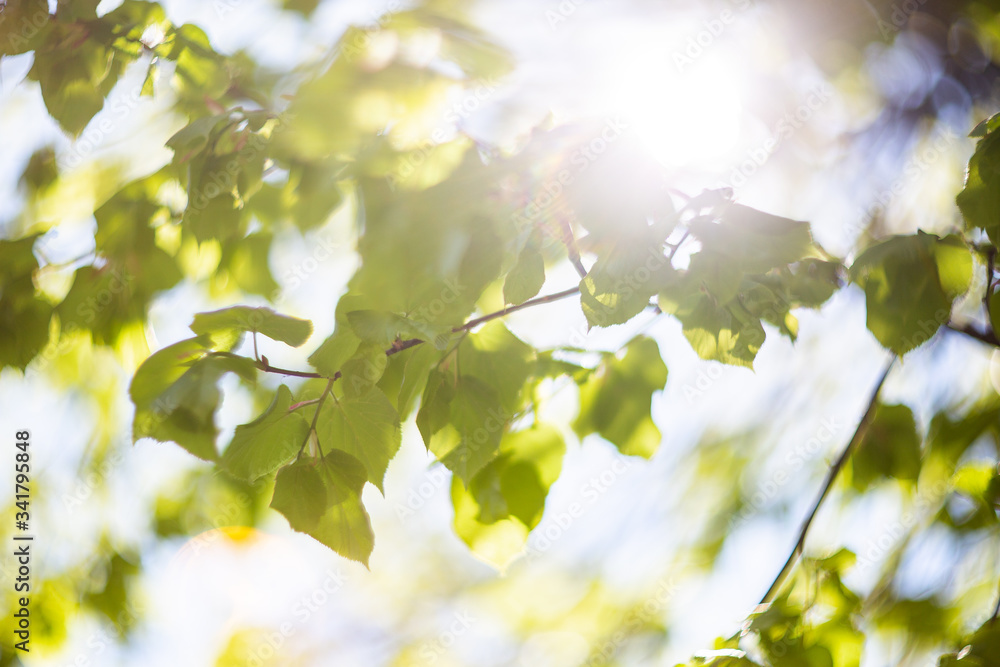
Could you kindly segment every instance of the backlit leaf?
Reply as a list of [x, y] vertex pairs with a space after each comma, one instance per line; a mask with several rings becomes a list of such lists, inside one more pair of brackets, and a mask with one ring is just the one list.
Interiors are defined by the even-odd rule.
[[237, 427], [232, 440], [222, 456], [221, 465], [235, 476], [253, 483], [259, 478], [271, 474], [291, 460], [303, 445], [310, 426], [299, 411], [288, 412], [292, 401], [291, 391], [281, 384], [270, 406], [254, 421]]

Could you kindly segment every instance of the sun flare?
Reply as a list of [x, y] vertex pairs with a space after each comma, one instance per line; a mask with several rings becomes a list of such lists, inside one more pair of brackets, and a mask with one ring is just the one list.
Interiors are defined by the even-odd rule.
[[740, 133], [742, 107], [735, 63], [727, 63], [716, 60], [696, 63], [688, 68], [680, 68], [668, 52], [661, 49], [632, 59], [617, 87], [616, 99], [621, 113], [628, 118], [653, 157], [666, 166], [692, 166], [707, 165], [725, 156], [736, 146]]

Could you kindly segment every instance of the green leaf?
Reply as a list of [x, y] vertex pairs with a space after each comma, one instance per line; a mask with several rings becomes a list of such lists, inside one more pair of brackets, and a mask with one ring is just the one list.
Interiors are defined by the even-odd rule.
[[154, 97], [155, 93], [155, 86], [159, 70], [158, 65], [156, 61], [152, 61], [147, 69], [147, 71], [140, 93], [141, 97]]
[[401, 314], [438, 332], [447, 332], [459, 325], [470, 315], [487, 287], [495, 282], [507, 257], [505, 252], [513, 246], [513, 225], [502, 224], [489, 200], [488, 187], [501, 176], [500, 167], [484, 165], [476, 157], [465, 160], [455, 176], [437, 186], [416, 192], [393, 190], [383, 180], [362, 179], [361, 195], [365, 202], [365, 234], [358, 247], [363, 263], [350, 281], [349, 294], [358, 296], [362, 303], [346, 310], [372, 310]]
[[970, 133], [969, 136], [975, 138], [979, 138], [985, 136], [989, 133], [995, 131], [1000, 125], [1000, 113], [998, 113], [978, 123]]
[[994, 405], [977, 406], [966, 413], [953, 418], [945, 412], [940, 412], [932, 418], [928, 431], [928, 454], [943, 459], [949, 475], [954, 465], [983, 434], [1000, 420], [1000, 407]]
[[53, 21], [49, 11], [47, 0], [22, 0], [18, 2], [10, 2], [5, 5], [0, 22], [0, 56], [21, 54], [35, 49], [44, 42]]
[[793, 220], [765, 213], [740, 204], [730, 204], [724, 208], [718, 223], [703, 219], [696, 219], [690, 224], [691, 232], [703, 243], [703, 248], [736, 260], [746, 273], [764, 273], [773, 268], [785, 266], [805, 258], [815, 250], [808, 223]]
[[262, 232], [249, 235], [235, 243], [224, 245], [223, 250], [224, 256], [220, 261], [220, 268], [225, 268], [229, 275], [244, 292], [260, 295], [273, 301], [281, 288], [271, 273], [268, 263], [273, 237], [270, 233]]
[[288, 11], [293, 11], [301, 14], [302, 16], [307, 18], [311, 16], [320, 3], [320, 0], [282, 0], [282, 8]]
[[344, 186], [341, 182], [344, 178], [344, 165], [338, 161], [327, 162], [305, 163], [293, 161], [289, 168], [289, 175], [282, 194], [291, 221], [300, 229], [305, 231], [322, 226], [345, 200]]
[[673, 271], [661, 248], [662, 242], [647, 234], [645, 243], [621, 241], [600, 257], [580, 283], [581, 305], [589, 326], [610, 326], [626, 322], [646, 308], [650, 300], [670, 278]]
[[971, 136], [981, 136], [969, 161], [964, 188], [957, 196], [956, 201], [966, 222], [966, 229], [971, 230], [977, 228], [985, 230], [993, 244], [1000, 243], [1000, 135], [997, 131], [997, 117], [995, 116], [976, 127]]
[[518, 256], [517, 261], [506, 276], [503, 289], [505, 303], [518, 305], [532, 298], [540, 291], [545, 279], [545, 271], [544, 258], [537, 243], [530, 239]]
[[283, 514], [289, 522], [293, 529], [303, 532], [310, 533], [315, 530], [328, 507], [326, 486], [314, 460], [304, 458], [280, 469], [276, 477], [273, 496], [269, 506]]
[[158, 247], [151, 245], [140, 250], [138, 246], [124, 259], [111, 261], [100, 268], [85, 266], [76, 270], [71, 288], [56, 310], [65, 329], [89, 330], [96, 342], [114, 345], [129, 325], [143, 321], [155, 295], [176, 285], [184, 277], [175, 260]]
[[159, 192], [170, 180], [168, 169], [162, 169], [146, 177], [129, 182], [93, 212], [97, 224], [96, 245], [102, 255], [123, 261], [133, 257], [148, 254], [157, 242], [154, 227], [158, 222], [158, 216], [167, 216], [171, 213], [158, 199]]
[[817, 308], [829, 300], [841, 285], [841, 273], [843, 266], [838, 262], [808, 258], [793, 266], [789, 272], [791, 276], [785, 278], [789, 299], [792, 303], [806, 307]]
[[173, 151], [177, 162], [186, 162], [191, 156], [205, 148], [216, 129], [228, 120], [228, 114], [218, 114], [197, 118], [170, 137], [166, 142], [166, 146]]
[[972, 277], [973, 262], [971, 250], [958, 235], [949, 235], [938, 240], [933, 246], [933, 254], [940, 286], [947, 298], [952, 300], [962, 295], [969, 289]]
[[341, 370], [341, 385], [345, 396], [356, 397], [365, 393], [379, 382], [386, 370], [389, 358], [381, 345], [369, 343], [363, 343], [358, 349], [353, 357], [344, 364]]
[[390, 461], [396, 454], [401, 444], [401, 429], [397, 413], [390, 402], [377, 386], [360, 395], [345, 395], [342, 399], [325, 402], [316, 428], [321, 447], [332, 448], [348, 453], [362, 463], [368, 479], [383, 493], [383, 480]]
[[857, 258], [850, 270], [851, 280], [863, 288], [866, 295], [868, 328], [883, 345], [897, 354], [904, 354], [929, 340], [950, 317], [953, 299], [966, 290], [971, 280], [972, 262], [971, 253], [961, 240], [954, 236], [942, 238], [920, 232], [914, 236], [894, 236], [870, 248]]
[[416, 419], [416, 423], [426, 446], [430, 448], [432, 437], [447, 425], [450, 419], [451, 405], [455, 392], [454, 385], [446, 373], [437, 368], [432, 368], [429, 372], [424, 388], [420, 407]]
[[[39, 83], [46, 107], [50, 114], [68, 134], [78, 136], [104, 105], [105, 97], [117, 82], [127, 62], [134, 59], [120, 51], [107, 48], [89, 37], [86, 25], [51, 21], [51, 29], [47, 31], [45, 44], [39, 44], [35, 51], [33, 64], [28, 76]], [[73, 43], [75, 48], [67, 48], [64, 43]]]
[[192, 331], [197, 334], [206, 334], [211, 337], [213, 346], [229, 351], [241, 343], [243, 335], [248, 332], [256, 332], [294, 347], [301, 346], [311, 335], [313, 327], [310, 321], [279, 314], [267, 307], [234, 306], [229, 308], [196, 314], [191, 325]]
[[468, 488], [479, 508], [475, 521], [479, 524], [490, 524], [510, 518], [515, 518], [530, 530], [540, 522], [549, 488], [559, 476], [566, 448], [564, 440], [558, 430], [548, 425], [536, 423], [529, 428], [504, 434], [501, 442], [499, 455], [473, 477]]
[[921, 440], [911, 408], [904, 405], [888, 405], [879, 403], [871, 422], [851, 459], [852, 480], [856, 489], [864, 491], [882, 479], [890, 478], [915, 482], [920, 472], [920, 450]]
[[380, 343], [384, 348], [393, 343], [397, 338], [404, 339], [418, 338], [436, 344], [440, 334], [443, 340], [447, 340], [447, 334], [435, 330], [427, 325], [393, 313], [370, 310], [358, 310], [346, 313], [347, 320], [356, 334], [363, 340]]
[[129, 182], [93, 212], [98, 226], [95, 237], [99, 253], [107, 262], [100, 265], [80, 267], [75, 273], [72, 286], [57, 310], [64, 329], [88, 329], [97, 342], [114, 345], [128, 328], [145, 320], [149, 306], [156, 295], [177, 285], [184, 277], [177, 261], [157, 244], [155, 227], [172, 214], [158, 199], [159, 192], [170, 180], [168, 169], [161, 169], [151, 175]]
[[326, 376], [331, 377], [342, 368], [345, 363], [354, 355], [361, 343], [361, 339], [357, 336], [349, 326], [338, 325], [336, 331], [323, 342], [308, 358], [309, 363], [320, 373]]
[[148, 437], [161, 441], [173, 441], [199, 458], [212, 461], [218, 458], [215, 442], [218, 431], [213, 421], [220, 397], [217, 382], [226, 372], [235, 372], [248, 381], [254, 378], [256, 369], [252, 360], [239, 357], [226, 357], [211, 355], [208, 348], [209, 341], [206, 335], [177, 342], [148, 357], [137, 370], [129, 388], [131, 398], [136, 407], [133, 422], [133, 440]]
[[524, 394], [524, 388], [531, 370], [531, 363], [535, 357], [533, 349], [515, 336], [501, 322], [495, 321], [487, 324], [478, 331], [467, 336], [458, 349], [458, 365], [463, 377], [474, 377], [492, 387], [496, 392], [505, 411], [511, 415], [520, 410]]
[[477, 81], [492, 81], [510, 72], [515, 66], [514, 60], [509, 52], [494, 41], [485, 31], [464, 21], [458, 20], [441, 12], [418, 8], [401, 15], [396, 15], [389, 25], [394, 28], [397, 23], [395, 19], [403, 19], [406, 14], [410, 14], [418, 19], [415, 28], [420, 29], [425, 25], [432, 26], [441, 31], [442, 39], [440, 56], [444, 59], [455, 63], [468, 75], [469, 79]]
[[724, 305], [731, 301], [740, 291], [744, 276], [743, 268], [731, 258], [711, 250], [704, 250], [693, 255], [688, 266], [686, 280], [690, 281], [711, 295], [717, 304]]
[[222, 456], [221, 463], [224, 468], [234, 475], [251, 483], [262, 477], [269, 475], [292, 460], [304, 443], [309, 431], [309, 424], [299, 411], [288, 412], [292, 401], [292, 394], [286, 386], [280, 385], [270, 406], [255, 420], [247, 424], [237, 426], [232, 440]]
[[530, 428], [506, 434], [500, 444], [500, 454], [495, 464], [498, 471], [499, 487], [510, 515], [517, 518], [530, 529], [537, 526], [542, 516], [546, 497], [551, 486], [559, 477], [566, 448], [562, 435], [553, 426], [537, 424]]
[[433, 370], [428, 380], [417, 422], [426, 445], [445, 466], [468, 484], [475, 474], [496, 457], [502, 435], [512, 416], [504, 410], [497, 391], [487, 383], [475, 377], [464, 375], [455, 380], [439, 370]]
[[11, 366], [24, 370], [34, 357], [47, 345], [49, 338], [49, 324], [53, 310], [50, 304], [36, 295], [33, 277], [38, 265], [33, 253], [33, 247], [38, 235], [33, 235], [14, 241], [0, 240], [0, 368]]
[[404, 372], [396, 403], [396, 407], [401, 419], [406, 419], [412, 410], [417, 397], [425, 390], [432, 367], [440, 360], [440, 352], [430, 345], [420, 345], [406, 352]]
[[176, 28], [173, 34], [173, 46], [167, 58], [176, 62], [174, 85], [183, 96], [199, 100], [206, 98], [214, 99], [222, 96], [230, 86], [230, 80], [225, 64], [225, 59], [214, 51], [206, 34], [201, 28], [192, 24], [185, 24]]
[[352, 294], [346, 294], [339, 299], [336, 308], [336, 326], [333, 334], [326, 339], [310, 356], [308, 362], [322, 374], [329, 377], [340, 371], [345, 363], [354, 356], [362, 342], [361, 338], [356, 334], [348, 318], [350, 312], [362, 310], [368, 302], [364, 297]]
[[209, 197], [204, 194], [205, 190], [196, 180], [192, 180], [189, 190], [189, 202], [184, 212], [182, 223], [186, 230], [190, 230], [199, 243], [212, 240], [229, 243], [235, 241], [241, 234], [241, 211], [238, 206], [238, 201], [231, 191], [222, 192], [215, 196]]
[[451, 496], [454, 513], [454, 527], [457, 535], [467, 544], [474, 555], [502, 572], [517, 555], [522, 551], [530, 530], [516, 517], [510, 516], [489, 522], [482, 521], [483, 509], [472, 492], [467, 489], [457, 475], [452, 479]]
[[333, 450], [320, 460], [302, 459], [279, 471], [275, 483], [271, 507], [284, 515], [293, 529], [305, 533], [345, 557], [363, 564], [367, 567], [374, 544], [374, 536], [369, 517], [361, 501], [361, 494], [366, 478], [364, 467], [357, 459], [341, 451]]
[[34, 289], [29, 280], [18, 287], [11, 285], [5, 285], [0, 300], [0, 368], [11, 366], [24, 371], [28, 365], [48, 344], [50, 335], [50, 322], [53, 311], [52, 306], [45, 301], [34, 296]]
[[673, 313], [683, 325], [683, 333], [699, 357], [706, 360], [714, 360], [731, 365], [753, 368], [753, 362], [766, 336], [759, 318], [750, 313], [745, 306], [735, 300], [724, 306], [718, 306], [707, 294], [687, 299], [679, 305], [672, 303], [667, 293], [662, 293], [660, 299], [661, 308], [666, 312]]
[[451, 427], [457, 432], [458, 438], [454, 446], [445, 451], [431, 447], [436, 456], [465, 482], [496, 456], [504, 429], [510, 417], [505, 413], [494, 388], [472, 377], [462, 377], [456, 388], [456, 394], [451, 407]]
[[996, 656], [1000, 655], [1000, 623], [994, 617], [984, 623], [974, 633], [959, 644], [962, 648], [959, 652], [942, 656], [938, 667], [987, 667], [995, 665]]
[[992, 508], [991, 487], [995, 486], [997, 477], [997, 465], [990, 461], [973, 461], [964, 464], [956, 470], [953, 480], [954, 486], [957, 491], [988, 508]]
[[612, 355], [607, 356], [595, 373], [580, 388], [580, 413], [573, 427], [580, 438], [592, 433], [597, 433], [617, 447], [624, 454], [650, 458], [659, 447], [661, 436], [650, 415], [652, 394], [666, 386], [667, 369], [661, 358], [656, 342], [646, 337], [637, 337], [627, 344], [623, 358]]

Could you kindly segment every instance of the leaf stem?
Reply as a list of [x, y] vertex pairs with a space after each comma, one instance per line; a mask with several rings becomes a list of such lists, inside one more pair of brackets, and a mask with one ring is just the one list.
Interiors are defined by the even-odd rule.
[[331, 378], [315, 372], [310, 372], [287, 369], [272, 366], [268, 362], [261, 360], [256, 363], [257, 368], [265, 372], [290, 376], [317, 379], [327, 379], [332, 381], [340, 377], [339, 371]]
[[670, 252], [667, 257], [669, 262], [673, 263], [672, 262], [681, 245], [689, 238], [691, 229], [687, 228], [681, 237], [676, 243], [672, 244], [666, 244], [669, 249], [670, 247]]
[[992, 293], [996, 254], [996, 248], [990, 247], [987, 252], [986, 283], [985, 292], [983, 298], [983, 305], [989, 318], [989, 301]]
[[992, 615], [990, 621], [992, 623], [997, 621], [1000, 617], [1000, 590], [998, 590], [998, 598]]
[[331, 378], [328, 381], [323, 391], [318, 399], [316, 399], [317, 405], [316, 410], [313, 416], [309, 429], [296, 457], [296, 461], [300, 458], [309, 440], [310, 435], [315, 432], [316, 427], [319, 415], [326, 397], [331, 391], [335, 379]]
[[289, 406], [288, 411], [289, 413], [299, 408], [318, 403], [320, 399], [311, 399], [309, 400], [301, 401], [293, 404]]
[[971, 324], [957, 325], [948, 322], [945, 326], [948, 330], [959, 333], [979, 341], [985, 344], [996, 347], [1000, 347], [1000, 339], [998, 339], [995, 332], [989, 331], [984, 332], [976, 329]]
[[874, 414], [879, 393], [897, 358], [894, 354], [884, 370], [870, 397], [867, 407], [856, 428], [853, 435], [838, 458], [829, 469], [822, 488], [813, 505], [811, 510], [801, 525], [796, 543], [780, 571], [758, 605], [758, 611], [770, 603], [779, 591], [803, 550], [807, 534], [811, 524], [841, 471], [864, 434]]

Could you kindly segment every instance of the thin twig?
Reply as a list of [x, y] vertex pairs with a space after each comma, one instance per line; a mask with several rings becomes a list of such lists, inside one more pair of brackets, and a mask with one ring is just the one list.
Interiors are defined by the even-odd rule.
[[666, 244], [669, 249], [670, 247], [670, 252], [667, 257], [669, 262], [673, 263], [672, 262], [680, 246], [686, 241], [690, 234], [690, 229], [688, 228], [677, 242], [673, 244]]
[[510, 306], [495, 312], [484, 315], [452, 329], [453, 333], [457, 333], [470, 330], [481, 324], [517, 311], [533, 306], [556, 301], [572, 296], [581, 292], [578, 286], [563, 291], [529, 300], [518, 305]]
[[252, 335], [253, 341], [254, 356], [255, 360], [259, 362], [260, 360], [258, 349], [257, 332], [253, 331]]
[[[577, 286], [560, 292], [533, 299], [518, 305], [508, 307], [498, 311], [484, 315], [452, 329], [453, 333], [467, 332], [481, 324], [519, 310], [536, 305], [557, 301], [578, 293], [581, 289]], [[326, 376], [320, 373], [287, 369], [272, 366], [265, 357], [255, 361], [256, 368], [264, 372], [313, 379], [326, 379], [332, 382], [338, 379], [342, 376], [339, 370], [332, 376]], [[398, 353], [426, 342], [422, 339], [415, 338], [411, 339], [398, 339], [385, 352], [386, 356], [391, 356]], [[217, 352], [216, 354], [235, 356], [230, 353]]]
[[318, 403], [320, 399], [312, 399], [308, 400], [302, 401], [289, 405], [288, 412], [291, 412], [295, 410], [309, 405]]
[[572, 228], [570, 221], [572, 213], [568, 216], [558, 216], [557, 221], [560, 240], [566, 249], [569, 260], [581, 279], [586, 277], [587, 271], [583, 264]]
[[758, 608], [770, 603], [782, 586], [803, 550], [808, 530], [820, 507], [831, 489], [840, 471], [844, 466], [863, 435], [874, 413], [878, 396], [884, 383], [897, 357], [893, 355], [882, 374], [871, 395], [866, 409], [857, 426], [855, 432], [839, 457], [831, 466], [828, 472], [821, 491], [815, 501], [811, 510], [800, 527], [796, 543], [779, 573], [759, 603]]
[[1000, 616], [1000, 591], [998, 591], [998, 599], [992, 615], [990, 621], [991, 622], [995, 622]]
[[316, 379], [327, 379], [332, 381], [340, 377], [339, 371], [332, 377], [328, 377], [316, 372], [310, 372], [287, 369], [272, 366], [268, 362], [261, 360], [255, 364], [259, 370], [270, 373], [278, 374], [297, 377]]
[[992, 291], [993, 283], [993, 277], [995, 265], [996, 249], [991, 247], [987, 252], [987, 262], [986, 283], [985, 292], [983, 298], [983, 304], [988, 316], [989, 314], [989, 303]]
[[81, 255], [65, 261], [59, 262], [51, 262], [43, 250], [39, 249], [35, 251], [41, 256], [45, 263], [41, 268], [51, 268], [55, 269], [64, 268], [85, 260], [92, 259], [96, 260], [97, 256], [96, 250], [89, 251]]
[[977, 330], [969, 324], [959, 326], [948, 322], [944, 327], [951, 331], [962, 334], [988, 345], [996, 347], [1000, 347], [1000, 342], [995, 333], [991, 331], [985, 332]]
[[415, 339], [399, 339], [393, 343], [393, 346], [386, 350], [386, 355], [390, 356], [421, 344], [425, 342], [423, 339]]

